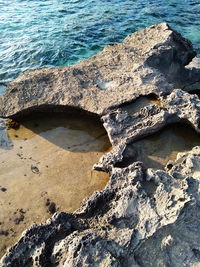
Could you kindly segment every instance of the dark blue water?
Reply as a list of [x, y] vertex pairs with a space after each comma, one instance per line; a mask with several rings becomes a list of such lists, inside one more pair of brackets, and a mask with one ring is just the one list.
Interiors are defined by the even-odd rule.
[[81, 60], [89, 57], [100, 51], [105, 45], [122, 41], [129, 34], [147, 26], [165, 21], [179, 31], [193, 42], [195, 48], [200, 56], [200, 0], [170, 0], [166, 1], [162, 0], [94, 0], [68, 0], [70, 1], [59, 0], [0, 0], [0, 82], [15, 78], [18, 74], [27, 69], [36, 68], [44, 66], [60, 66], [73, 64]]

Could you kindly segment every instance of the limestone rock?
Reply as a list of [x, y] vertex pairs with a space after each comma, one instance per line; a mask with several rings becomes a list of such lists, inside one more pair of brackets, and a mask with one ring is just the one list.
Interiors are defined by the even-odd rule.
[[[62, 213], [57, 214], [45, 224], [40, 226], [34, 226], [25, 232], [19, 242], [11, 248], [1, 261], [2, 266], [96, 266], [160, 266], [160, 261], [165, 266], [181, 266], [199, 261], [199, 243], [200, 239], [198, 226], [199, 214], [199, 178], [197, 174], [200, 170], [200, 147], [195, 147], [192, 151], [180, 154], [170, 171], [165, 171], [149, 169], [145, 170], [142, 163], [135, 163], [125, 168], [112, 168], [110, 182], [102, 192], [96, 193], [82, 204], [81, 208], [73, 215]], [[188, 160], [190, 163], [188, 168]]]
[[190, 94], [179, 89], [174, 89], [172, 93], [165, 97], [160, 97], [160, 105], [153, 104], [147, 106], [139, 110], [131, 116], [126, 112], [126, 106], [116, 108], [116, 109], [102, 117], [106, 131], [107, 131], [112, 144], [115, 145], [123, 142], [128, 143], [156, 132], [164, 126], [170, 123], [173, 123], [183, 121], [193, 125], [193, 126], [197, 132], [200, 132], [199, 125], [200, 127], [200, 120], [199, 116], [200, 112], [200, 101], [198, 96]]
[[181, 84], [182, 75], [185, 69], [184, 66], [188, 64], [195, 55], [191, 43], [169, 27], [166, 23], [152, 26], [128, 36], [122, 43], [105, 47], [103, 51], [90, 59], [80, 62], [75, 65], [66, 67], [46, 68], [26, 71], [10, 83], [5, 94], [0, 99], [0, 117], [13, 117], [22, 113], [38, 109], [42, 110], [44, 109], [53, 110], [68, 107], [80, 108], [96, 114], [101, 114], [106, 110], [116, 105], [129, 101], [131, 101], [139, 96], [154, 93], [159, 95], [168, 93]]

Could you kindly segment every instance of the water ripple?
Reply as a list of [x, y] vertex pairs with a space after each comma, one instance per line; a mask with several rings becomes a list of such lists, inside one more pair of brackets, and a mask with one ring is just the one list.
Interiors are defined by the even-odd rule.
[[1, 35], [0, 42], [0, 83], [14, 78], [20, 73], [28, 69], [46, 66], [55, 66], [70, 65], [93, 55], [102, 50], [105, 45], [122, 41], [128, 34], [150, 25], [165, 21], [175, 28], [192, 41], [199, 55], [200, 55], [200, 33], [199, 29], [200, 23], [200, 2], [193, 0], [171, 0], [163, 2], [162, 0], [123, 0], [72, 0], [68, 1], [62, 0], [16, 0], [10, 1], [0, 0], [0, 31]]

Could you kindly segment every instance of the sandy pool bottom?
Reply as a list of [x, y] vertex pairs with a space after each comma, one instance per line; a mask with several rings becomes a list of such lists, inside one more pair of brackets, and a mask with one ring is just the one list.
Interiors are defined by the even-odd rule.
[[92, 171], [92, 167], [106, 151], [111, 147], [105, 131], [100, 122], [93, 118], [86, 116], [76, 116], [68, 115], [63, 114], [44, 114], [34, 118], [30, 118], [21, 122], [19, 129], [11, 129], [7, 131], [9, 138], [12, 143], [10, 147], [0, 146], [0, 256], [2, 256], [6, 249], [15, 243], [25, 229], [35, 223], [40, 223], [44, 222], [56, 211], [62, 211], [71, 212], [79, 208], [81, 201], [86, 197], [90, 196], [94, 191], [103, 189], [108, 181], [109, 177], [107, 173]]
[[144, 162], [145, 166], [148, 168], [163, 169], [170, 160], [172, 161], [176, 160], [177, 154], [180, 152], [185, 152], [190, 150], [194, 147], [200, 145], [200, 135], [196, 133], [194, 129], [190, 126], [185, 124], [173, 124], [166, 127], [159, 132], [143, 139], [137, 142], [135, 142], [134, 147], [135, 151], [137, 151], [135, 160], [138, 160]]

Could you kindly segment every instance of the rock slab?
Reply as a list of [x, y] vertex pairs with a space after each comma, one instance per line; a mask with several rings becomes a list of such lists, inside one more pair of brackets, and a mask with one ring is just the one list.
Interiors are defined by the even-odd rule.
[[[45, 68], [27, 71], [14, 80], [9, 84], [6, 92], [0, 99], [0, 116], [5, 118], [8, 117], [12, 118], [22, 113], [34, 110], [52, 109], [68, 107], [72, 107], [80, 109], [100, 115], [112, 107], [135, 99], [139, 96], [154, 93], [159, 95], [171, 92], [174, 88], [181, 87], [187, 83], [189, 74], [191, 71], [184, 68], [196, 54], [190, 41], [185, 39], [178, 33], [170, 28], [165, 22], [158, 25], [152, 26], [128, 36], [122, 43], [105, 47], [103, 51], [97, 55], [89, 59], [72, 66], [51, 68]], [[190, 74], [195, 79], [197, 74]]]

